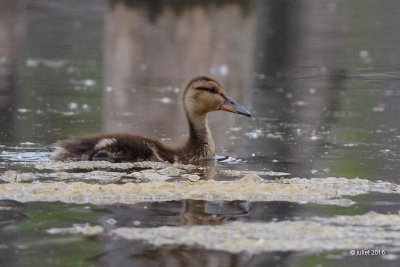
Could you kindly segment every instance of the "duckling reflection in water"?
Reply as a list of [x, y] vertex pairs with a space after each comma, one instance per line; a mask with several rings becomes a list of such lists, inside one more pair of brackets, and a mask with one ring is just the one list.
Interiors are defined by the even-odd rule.
[[160, 140], [139, 135], [123, 134], [102, 134], [60, 141], [55, 144], [56, 150], [52, 153], [51, 158], [57, 160], [105, 160], [113, 162], [154, 161], [162, 161], [188, 163], [192, 163], [204, 159], [209, 158], [215, 155], [215, 147], [213, 139], [207, 123], [207, 113], [213, 111], [221, 110], [238, 114], [250, 117], [251, 115], [246, 109], [236, 103], [226, 95], [225, 91], [221, 84], [215, 80], [205, 76], [201, 76], [192, 79], [187, 85], [184, 91], [183, 98], [183, 104], [189, 126], [189, 138], [183, 143], [179, 145], [164, 144]]

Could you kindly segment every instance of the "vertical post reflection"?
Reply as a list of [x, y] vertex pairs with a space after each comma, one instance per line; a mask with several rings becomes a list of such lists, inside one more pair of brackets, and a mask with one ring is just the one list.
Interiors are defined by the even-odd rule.
[[16, 134], [12, 134], [14, 131], [10, 125], [14, 125], [12, 122], [14, 117], [12, 110], [15, 101], [14, 97], [15, 93], [14, 91], [15, 85], [16, 57], [18, 27], [20, 27], [18, 20], [18, 15], [20, 2], [12, 0], [2, 0], [0, 3], [0, 125], [4, 126], [0, 128], [0, 141], [4, 142], [9, 140]]
[[[175, 137], [186, 132], [186, 123], [181, 106], [181, 93], [169, 93], [167, 86], [180, 87], [193, 76], [207, 74], [219, 79], [227, 88], [229, 94], [240, 102], [247, 102], [249, 98], [246, 90], [250, 88], [251, 80], [248, 74], [252, 66], [253, 45], [251, 41], [253, 37], [254, 16], [245, 14], [238, 1], [225, 1], [219, 5], [206, 1], [189, 4], [185, 1], [151, 1], [151, 6], [148, 1], [111, 1], [106, 17], [105, 50], [105, 83], [109, 90], [105, 98], [105, 118], [104, 131], [124, 131], [147, 132], [152, 129], [161, 129], [161, 136]], [[219, 144], [224, 140], [225, 126], [236, 118], [231, 115], [211, 115], [211, 125], [214, 137]], [[162, 104], [158, 99], [166, 96], [172, 99], [172, 104]], [[166, 89], [163, 94], [159, 89]]]
[[[319, 154], [319, 150], [324, 144], [317, 142], [310, 142], [311, 137], [297, 136], [295, 125], [306, 125], [317, 131], [332, 126], [332, 117], [328, 114], [332, 114], [339, 110], [337, 89], [342, 89], [341, 82], [344, 77], [343, 72], [342, 60], [344, 56], [342, 41], [344, 37], [342, 13], [332, 11], [336, 6], [331, 6], [329, 1], [285, 1], [270, 0], [258, 2], [256, 54], [256, 71], [260, 76], [254, 80], [255, 87], [260, 88], [258, 98], [253, 100], [255, 110], [259, 110], [266, 106], [270, 109], [275, 120], [275, 125], [279, 125], [277, 131], [284, 132], [286, 136], [297, 138], [292, 142], [271, 144], [268, 156], [278, 155], [286, 162], [302, 162], [303, 166], [297, 166], [295, 172], [299, 170], [308, 170], [309, 161], [305, 162], [304, 159], [312, 159]], [[317, 88], [317, 91], [310, 94], [310, 88]]]

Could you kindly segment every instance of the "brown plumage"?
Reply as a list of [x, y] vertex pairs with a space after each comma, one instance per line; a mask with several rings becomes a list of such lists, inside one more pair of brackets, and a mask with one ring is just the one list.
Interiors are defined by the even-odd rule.
[[138, 135], [124, 134], [102, 134], [60, 141], [55, 144], [56, 149], [52, 154], [52, 159], [59, 160], [105, 160], [113, 162], [140, 161], [161, 161], [190, 163], [214, 156], [215, 152], [214, 142], [207, 124], [207, 113], [213, 111], [222, 110], [247, 116], [251, 116], [249, 112], [226, 96], [225, 91], [221, 84], [215, 80], [205, 76], [201, 76], [192, 79], [188, 84], [183, 95], [183, 103], [189, 126], [189, 138], [182, 145], [170, 145], [162, 143], [160, 140]]

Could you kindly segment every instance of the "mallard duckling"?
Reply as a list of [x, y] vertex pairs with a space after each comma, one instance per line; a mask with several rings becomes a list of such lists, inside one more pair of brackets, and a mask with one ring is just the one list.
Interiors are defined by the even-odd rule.
[[202, 76], [191, 79], [183, 93], [183, 104], [189, 126], [189, 136], [186, 142], [180, 145], [171, 145], [162, 143], [160, 140], [138, 135], [124, 134], [102, 134], [60, 141], [55, 144], [56, 150], [52, 153], [51, 158], [57, 160], [105, 160], [113, 162], [140, 161], [165, 161], [172, 162], [192, 163], [215, 155], [215, 145], [207, 123], [207, 113], [213, 111], [221, 110], [238, 114], [250, 117], [251, 115], [246, 109], [236, 103], [226, 95], [225, 91], [221, 84], [215, 80], [205, 76]]

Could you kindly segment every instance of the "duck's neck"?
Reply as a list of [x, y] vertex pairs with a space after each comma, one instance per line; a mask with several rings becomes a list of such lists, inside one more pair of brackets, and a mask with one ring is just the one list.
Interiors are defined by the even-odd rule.
[[215, 153], [215, 147], [213, 139], [207, 123], [207, 114], [199, 115], [195, 115], [186, 113], [187, 118], [189, 126], [189, 136], [188, 140], [185, 145], [185, 150], [191, 154], [192, 153], [197, 155], [201, 158], [212, 157]]

